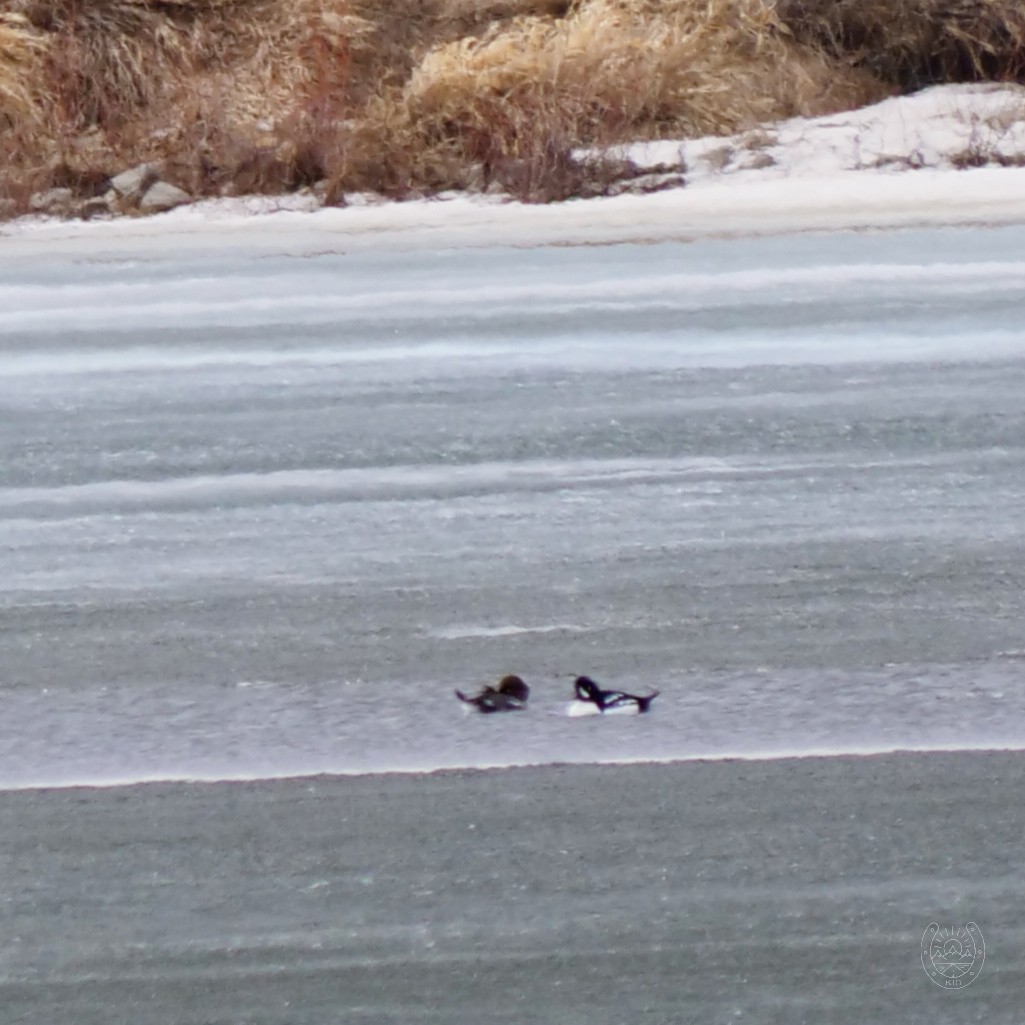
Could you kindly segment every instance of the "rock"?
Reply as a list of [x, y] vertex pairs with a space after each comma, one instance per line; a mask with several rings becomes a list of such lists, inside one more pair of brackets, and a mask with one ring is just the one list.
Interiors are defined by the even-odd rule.
[[183, 190], [167, 182], [161, 181], [156, 181], [145, 192], [138, 204], [140, 211], [151, 213], [165, 211], [191, 201], [191, 196]]
[[740, 165], [742, 170], [757, 170], [762, 169], [776, 165], [777, 161], [769, 152], [761, 151], [754, 154]]
[[112, 188], [121, 196], [131, 199], [136, 199], [142, 196], [158, 179], [157, 169], [151, 164], [142, 164], [125, 171], [113, 177], [110, 183]]
[[366, 192], [353, 192], [342, 195], [338, 205], [358, 207], [375, 206], [385, 202], [385, 198], [379, 194], [374, 192], [364, 191]]
[[104, 201], [112, 214], [123, 214], [129, 212], [133, 205], [131, 201], [125, 199], [122, 195], [112, 188], [110, 188], [101, 197]]
[[79, 204], [74, 212], [83, 220], [89, 220], [97, 216], [104, 216], [112, 214], [112, 208], [106, 197], [98, 196], [86, 200]]
[[483, 163], [478, 162], [471, 165], [466, 170], [463, 182], [463, 187], [464, 191], [472, 193], [483, 193], [488, 184], [486, 171]]
[[645, 194], [685, 186], [686, 182], [685, 177], [678, 173], [654, 173], [641, 175], [626, 183], [628, 192], [635, 194]]
[[68, 188], [52, 188], [31, 196], [28, 207], [34, 212], [57, 215], [67, 215], [74, 201], [74, 195], [72, 190]]

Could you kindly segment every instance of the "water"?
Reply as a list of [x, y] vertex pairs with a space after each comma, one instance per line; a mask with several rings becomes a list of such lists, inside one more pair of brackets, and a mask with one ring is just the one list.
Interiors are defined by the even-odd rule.
[[[0, 694], [0, 1023], [251, 1025], [678, 1022], [1018, 1022], [1021, 1008], [1020, 757], [1024, 724], [1025, 354], [1021, 333], [1025, 230], [1014, 228], [598, 248], [219, 257], [206, 252], [123, 262], [0, 259], [0, 632], [4, 655]], [[931, 921], [958, 927], [973, 920], [987, 938], [985, 971], [965, 993], [943, 993], [921, 971], [919, 939]], [[623, 689], [663, 691], [649, 716], [570, 719], [564, 712], [578, 672]], [[469, 715], [451, 695], [519, 672], [534, 687], [529, 711], [506, 716]], [[913, 748], [930, 753], [848, 758], [843, 755]]]
[[[0, 293], [0, 546], [3, 550], [4, 725], [0, 728], [0, 785], [355, 771], [749, 753], [1018, 744], [1024, 722], [1019, 691], [1025, 491], [1025, 353], [1020, 334], [1024, 231], [1010, 229], [593, 248], [150, 262], [6, 266]], [[572, 676], [584, 671], [615, 687], [662, 689], [657, 715], [624, 733], [563, 720]], [[529, 716], [497, 726], [466, 719], [451, 696], [508, 672], [523, 674], [536, 692]]]

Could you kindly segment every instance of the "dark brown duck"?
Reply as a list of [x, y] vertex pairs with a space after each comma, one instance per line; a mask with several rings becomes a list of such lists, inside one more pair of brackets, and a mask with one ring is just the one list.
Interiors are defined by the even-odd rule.
[[528, 685], [517, 675], [509, 675], [502, 678], [497, 687], [487, 685], [475, 696], [468, 696], [459, 690], [454, 691], [458, 699], [466, 703], [476, 706], [479, 712], [487, 714], [497, 712], [525, 710], [530, 691]]

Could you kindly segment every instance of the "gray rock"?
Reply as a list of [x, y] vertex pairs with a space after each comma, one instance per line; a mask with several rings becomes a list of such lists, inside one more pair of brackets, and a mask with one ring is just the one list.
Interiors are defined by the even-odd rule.
[[111, 187], [120, 195], [131, 199], [135, 199], [143, 195], [156, 181], [158, 177], [157, 169], [151, 164], [142, 164], [117, 175], [110, 180]]
[[473, 164], [467, 168], [464, 180], [463, 187], [465, 191], [473, 193], [482, 193], [485, 189], [487, 185], [487, 177], [483, 163], [478, 162]]
[[351, 192], [343, 195], [338, 205], [343, 206], [362, 207], [379, 205], [385, 201], [384, 197], [377, 193], [371, 192]]
[[653, 173], [641, 175], [626, 183], [628, 192], [636, 194], [645, 194], [685, 186], [686, 182], [685, 177], [678, 173]]
[[191, 196], [183, 190], [169, 183], [162, 181], [156, 181], [145, 192], [138, 204], [140, 211], [153, 213], [168, 210], [191, 201]]
[[765, 168], [776, 165], [777, 161], [773, 155], [765, 151], [761, 151], [754, 154], [743, 163], [741, 165], [741, 169], [751, 169], [756, 170]]
[[78, 217], [85, 220], [89, 220], [97, 216], [106, 216], [112, 214], [112, 208], [110, 203], [106, 197], [93, 197], [84, 201], [78, 205], [75, 211]]
[[74, 196], [72, 190], [68, 188], [52, 188], [32, 195], [28, 205], [33, 212], [61, 215], [68, 213], [74, 201]]

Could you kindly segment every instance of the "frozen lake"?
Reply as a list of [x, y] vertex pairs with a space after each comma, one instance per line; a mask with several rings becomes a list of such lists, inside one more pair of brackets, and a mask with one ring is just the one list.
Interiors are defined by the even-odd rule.
[[[3, 553], [0, 786], [174, 778], [266, 777], [301, 773], [904, 748], [1021, 746], [1025, 731], [1025, 517], [1025, 229], [828, 235], [678, 244], [424, 252], [327, 252], [315, 257], [197, 255], [130, 261], [0, 260], [0, 549]], [[561, 713], [578, 672], [626, 689], [661, 688], [654, 715], [636, 720], [569, 720]], [[535, 688], [530, 711], [519, 717], [467, 717], [451, 695], [517, 671]]]

